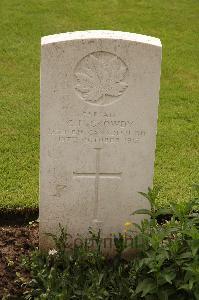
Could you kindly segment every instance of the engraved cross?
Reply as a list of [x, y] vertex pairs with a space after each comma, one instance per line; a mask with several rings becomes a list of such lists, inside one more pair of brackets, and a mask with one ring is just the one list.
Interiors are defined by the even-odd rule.
[[97, 217], [99, 201], [99, 184], [100, 178], [117, 179], [121, 179], [121, 176], [122, 172], [100, 172], [100, 156], [102, 148], [94, 148], [95, 151], [96, 149], [96, 163], [95, 172], [73, 172], [74, 177], [87, 178], [94, 178], [95, 180], [95, 196], [94, 215], [94, 220], [92, 220], [96, 223], [102, 223], [96, 219]]

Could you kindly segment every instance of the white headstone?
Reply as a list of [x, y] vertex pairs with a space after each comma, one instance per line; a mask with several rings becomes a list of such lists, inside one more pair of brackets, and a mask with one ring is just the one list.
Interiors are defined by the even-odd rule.
[[42, 38], [41, 65], [41, 148], [40, 181], [40, 247], [45, 248], [50, 247], [51, 243], [45, 232], [55, 233], [59, 232], [59, 222], [62, 226], [67, 227], [72, 239], [78, 234], [85, 236], [88, 232], [88, 228], [101, 229], [104, 238], [109, 237], [112, 232], [122, 232], [126, 221], [132, 220], [139, 222], [143, 216], [137, 217], [129, 216], [136, 209], [148, 207], [148, 203], [138, 192], [146, 192], [148, 188], [152, 186], [158, 109], [161, 56], [161, 41], [156, 38], [131, 33], [108, 31], [87, 31], [59, 34]]

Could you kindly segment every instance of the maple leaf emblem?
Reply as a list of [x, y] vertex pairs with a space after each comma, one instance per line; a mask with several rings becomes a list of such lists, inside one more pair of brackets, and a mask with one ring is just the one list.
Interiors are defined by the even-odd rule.
[[79, 68], [75, 73], [76, 80], [76, 84], [75, 88], [83, 99], [87, 102], [99, 104], [107, 104], [107, 95], [109, 98], [108, 103], [113, 102], [109, 99], [111, 98], [120, 96], [124, 92], [128, 85], [125, 81], [127, 70], [126, 65], [115, 55], [109, 53], [103, 52], [98, 52], [98, 56], [91, 54], [84, 58]]

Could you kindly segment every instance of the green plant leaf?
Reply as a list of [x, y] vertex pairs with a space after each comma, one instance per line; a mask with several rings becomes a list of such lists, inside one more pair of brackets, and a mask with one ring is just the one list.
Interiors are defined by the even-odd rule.
[[137, 293], [135, 294], [138, 294], [142, 292], [142, 293], [141, 297], [145, 297], [147, 294], [151, 294], [156, 288], [156, 286], [155, 282], [151, 279], [145, 279], [139, 283], [137, 287], [135, 292]]
[[162, 275], [165, 280], [170, 284], [172, 284], [172, 280], [175, 279], [176, 275], [176, 273], [172, 271], [168, 272], [162, 272]]
[[192, 252], [188, 251], [186, 252], [185, 252], [178, 256], [177, 259], [181, 259], [192, 258]]
[[146, 214], [152, 216], [152, 212], [150, 210], [146, 209], [139, 209], [135, 211], [130, 215], [141, 214]]
[[199, 240], [192, 240], [190, 244], [192, 253], [194, 257], [196, 255], [199, 249]]
[[190, 290], [189, 284], [185, 283], [187, 284], [184, 284], [180, 285], [178, 289], [182, 289], [188, 291]]
[[169, 208], [162, 208], [158, 209], [155, 213], [155, 215], [156, 217], [162, 215], [166, 215], [170, 214], [168, 215], [172, 214], [172, 210]]

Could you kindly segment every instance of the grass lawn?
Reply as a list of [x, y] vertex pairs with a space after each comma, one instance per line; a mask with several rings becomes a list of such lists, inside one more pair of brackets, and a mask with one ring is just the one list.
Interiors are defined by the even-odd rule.
[[190, 185], [199, 181], [199, 90], [198, 86], [199, 22], [199, 0], [80, 0], [0, 0], [0, 146], [0, 207], [34, 207], [38, 205], [39, 156], [39, 84], [40, 40], [41, 36], [62, 32], [91, 29], [104, 29], [128, 31], [159, 37], [163, 45], [163, 56], [160, 99], [157, 143], [155, 169], [154, 186], [161, 186], [160, 197], [160, 202], [168, 202], [172, 200], [181, 201], [190, 197]]

